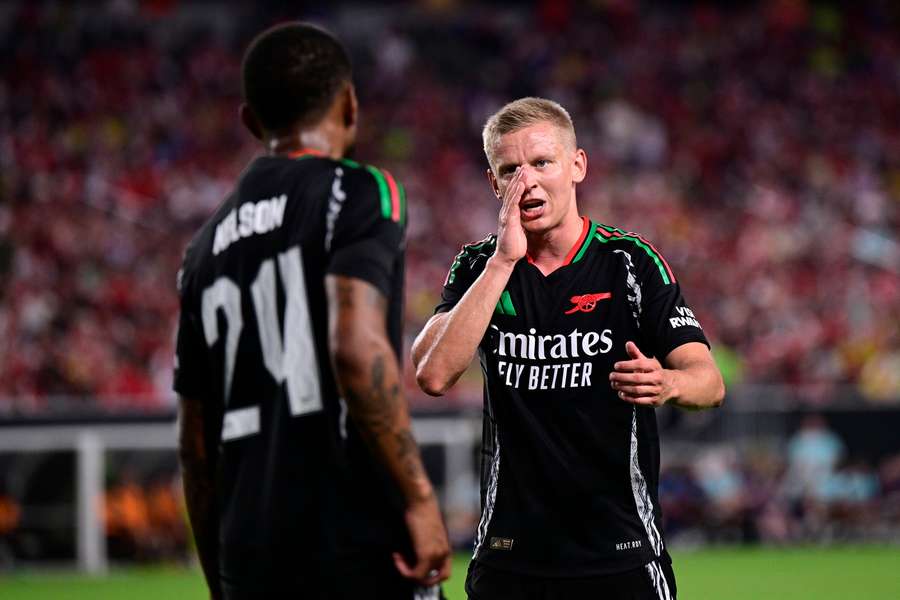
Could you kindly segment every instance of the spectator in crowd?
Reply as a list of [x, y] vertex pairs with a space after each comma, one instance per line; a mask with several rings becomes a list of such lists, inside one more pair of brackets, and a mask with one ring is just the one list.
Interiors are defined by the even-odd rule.
[[793, 435], [788, 444], [788, 475], [786, 479], [788, 486], [785, 491], [788, 497], [795, 500], [807, 497], [824, 500], [829, 494], [828, 489], [838, 464], [844, 456], [845, 448], [840, 438], [830, 429], [822, 416], [813, 414], [804, 418], [799, 430]]

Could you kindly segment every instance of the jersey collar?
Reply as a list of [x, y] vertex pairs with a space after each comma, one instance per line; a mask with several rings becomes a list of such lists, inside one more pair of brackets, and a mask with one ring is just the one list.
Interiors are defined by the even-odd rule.
[[[566, 266], [570, 264], [578, 262], [583, 256], [587, 248], [591, 244], [596, 226], [586, 215], [581, 217], [583, 224], [581, 234], [576, 242], [567, 254], [564, 263], [560, 266]], [[530, 264], [534, 264], [534, 260], [530, 255], [526, 253], [527, 260]]]
[[312, 157], [321, 157], [326, 155], [321, 151], [309, 148], [301, 148], [288, 153], [287, 156], [292, 159], [298, 159]]

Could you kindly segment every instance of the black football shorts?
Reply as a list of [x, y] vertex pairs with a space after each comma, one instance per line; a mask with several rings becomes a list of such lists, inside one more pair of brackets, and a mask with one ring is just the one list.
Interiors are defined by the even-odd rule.
[[392, 563], [388, 561], [371, 561], [337, 568], [336, 573], [327, 575], [311, 573], [306, 576], [293, 578], [289, 581], [268, 581], [264, 587], [257, 585], [246, 585], [237, 586], [222, 582], [224, 600], [257, 600], [270, 598], [306, 600], [446, 600], [439, 585], [424, 588], [401, 576]]
[[476, 561], [471, 561], [466, 582], [466, 590], [469, 600], [568, 600], [584, 598], [602, 598], [606, 600], [676, 600], [675, 578], [670, 564], [664, 561], [653, 561], [641, 567], [620, 573], [601, 576], [579, 577], [536, 577], [494, 569]]

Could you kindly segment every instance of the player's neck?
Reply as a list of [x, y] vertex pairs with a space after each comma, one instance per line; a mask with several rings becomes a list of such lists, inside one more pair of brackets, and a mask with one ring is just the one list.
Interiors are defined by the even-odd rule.
[[565, 264], [572, 248], [577, 243], [581, 236], [583, 228], [583, 221], [576, 211], [572, 211], [559, 226], [544, 232], [532, 233], [526, 232], [528, 261], [533, 264], [546, 276]]
[[345, 152], [344, 132], [337, 126], [327, 121], [312, 128], [299, 130], [284, 136], [272, 136], [267, 139], [266, 143], [269, 154], [277, 156], [294, 156], [304, 153], [314, 154], [339, 159], [343, 157]]

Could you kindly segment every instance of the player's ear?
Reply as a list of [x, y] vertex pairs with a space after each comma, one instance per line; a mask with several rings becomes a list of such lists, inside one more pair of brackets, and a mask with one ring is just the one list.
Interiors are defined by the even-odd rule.
[[491, 168], [486, 170], [486, 175], [493, 191], [498, 200], [502, 200], [502, 196], [501, 192], [499, 188], [499, 183], [496, 178]]
[[572, 173], [573, 183], [581, 183], [586, 176], [587, 168], [587, 159], [585, 151], [579, 147], [575, 152], [573, 158]]
[[264, 138], [263, 128], [250, 108], [246, 103], [241, 103], [239, 110], [239, 116], [241, 121], [254, 137], [262, 141]]
[[343, 125], [348, 129], [356, 127], [358, 119], [358, 101], [353, 84], [349, 82], [342, 93], [343, 97], [342, 102], [343, 105], [342, 110]]

